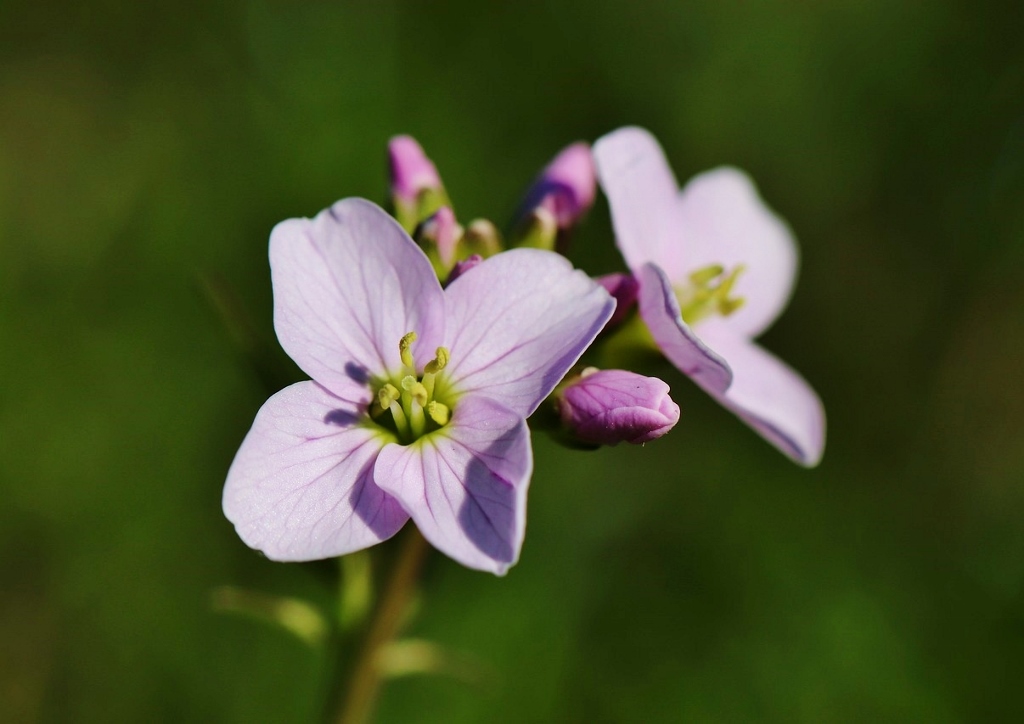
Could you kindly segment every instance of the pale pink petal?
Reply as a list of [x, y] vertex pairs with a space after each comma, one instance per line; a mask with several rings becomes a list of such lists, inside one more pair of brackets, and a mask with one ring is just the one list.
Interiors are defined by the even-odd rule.
[[729, 364], [714, 350], [708, 347], [682, 319], [677, 299], [666, 274], [655, 264], [645, 264], [636, 272], [640, 284], [639, 307], [641, 315], [659, 348], [676, 367], [707, 391], [714, 393], [722, 393], [729, 387], [732, 377]]
[[487, 398], [466, 397], [460, 400], [448, 425], [443, 429], [409, 446], [387, 445], [378, 458], [374, 475], [377, 485], [398, 499], [431, 544], [463, 565], [501, 575], [518, 560], [525, 530], [526, 493], [532, 469], [532, 457], [528, 427], [520, 416]]
[[426, 256], [391, 217], [371, 202], [360, 199], [345, 199], [311, 219], [291, 219], [278, 224], [271, 234], [270, 252], [275, 304], [275, 328], [283, 348], [309, 376], [331, 390], [342, 389], [348, 381], [382, 373], [400, 367], [399, 340], [410, 330], [418, 333], [418, 343], [412, 348], [421, 366], [430, 360], [443, 335], [443, 292]]
[[373, 465], [384, 442], [378, 434], [362, 424], [363, 406], [336, 397], [315, 382], [300, 382], [275, 394], [260, 409], [229, 470], [223, 496], [223, 510], [244, 542], [275, 560], [290, 561], [314, 560], [341, 555], [371, 546], [394, 535], [409, 518], [398, 503], [373, 483]]
[[484, 394], [526, 418], [553, 389], [596, 336], [613, 312], [615, 302], [603, 288], [556, 253], [534, 249], [517, 249], [491, 257], [451, 283], [446, 292], [448, 315], [447, 345], [451, 350], [448, 372], [458, 391]]
[[767, 440], [795, 461], [807, 467], [816, 466], [822, 457], [825, 438], [825, 418], [823, 406], [818, 396], [806, 381], [790, 367], [755, 343], [725, 328], [716, 328], [703, 335], [704, 341], [727, 360], [733, 372], [733, 383], [724, 393], [715, 396]]
[[608, 199], [617, 244], [629, 267], [634, 271], [650, 261], [662, 267], [673, 281], [682, 280], [692, 269], [687, 264], [685, 248], [679, 226], [678, 183], [657, 140], [646, 130], [635, 127], [625, 127], [600, 138], [594, 145], [593, 153], [601, 186]]
[[[743, 172], [733, 168], [723, 167], [700, 174], [687, 183], [680, 196], [677, 235], [678, 246], [686, 261], [687, 273], [716, 264], [730, 270], [741, 264], [744, 268], [733, 288], [733, 295], [746, 300], [740, 309], [721, 321], [733, 329], [749, 337], [755, 337], [765, 330], [781, 312], [789, 300], [796, 276], [798, 261], [797, 247], [789, 227], [764, 204], [750, 178]], [[670, 273], [669, 277], [676, 283], [683, 281]]]

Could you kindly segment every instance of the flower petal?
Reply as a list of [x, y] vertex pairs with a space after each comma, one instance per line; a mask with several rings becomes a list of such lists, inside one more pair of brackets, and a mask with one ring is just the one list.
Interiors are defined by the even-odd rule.
[[593, 154], [602, 188], [609, 202], [617, 244], [629, 267], [634, 270], [649, 262], [658, 263], [668, 274], [670, 279], [681, 280], [695, 268], [687, 264], [686, 252], [679, 228], [678, 183], [657, 140], [646, 130], [636, 127], [625, 127], [604, 136], [594, 144]]
[[716, 395], [719, 400], [753, 428], [763, 437], [796, 462], [808, 467], [816, 466], [822, 457], [825, 438], [825, 416], [823, 406], [818, 396], [806, 381], [790, 367], [755, 343], [725, 328], [717, 328], [705, 336], [702, 327], [703, 340], [727, 360], [733, 372], [733, 382], [725, 393]]
[[418, 341], [412, 350], [421, 364], [430, 360], [443, 334], [443, 292], [426, 256], [391, 217], [371, 202], [360, 199], [345, 199], [311, 219], [291, 219], [278, 224], [271, 233], [270, 251], [275, 303], [275, 328], [283, 348], [309, 376], [337, 393], [352, 379], [365, 381], [369, 375], [400, 367], [399, 341], [407, 332], [417, 331]]
[[409, 518], [398, 503], [372, 483], [373, 465], [382, 443], [373, 431], [360, 424], [363, 408], [336, 397], [315, 382], [300, 382], [274, 394], [260, 409], [229, 470], [223, 496], [223, 510], [244, 542], [275, 560], [290, 561], [312, 560], [336, 556], [371, 546], [394, 535]]
[[520, 416], [487, 398], [469, 397], [461, 399], [447, 428], [410, 446], [387, 445], [378, 458], [374, 475], [377, 485], [398, 499], [429, 542], [447, 555], [466, 566], [503, 575], [518, 559], [525, 530], [526, 493], [532, 469], [529, 429]]
[[[780, 314], [789, 300], [795, 280], [798, 262], [797, 246], [789, 227], [763, 203], [752, 180], [739, 169], [723, 167], [697, 175], [686, 184], [679, 197], [679, 222], [677, 242], [685, 256], [688, 272], [718, 264], [729, 270], [739, 265], [744, 267], [733, 288], [733, 295], [744, 298], [745, 304], [720, 323], [749, 337], [755, 337], [764, 331]], [[681, 280], [669, 273], [670, 280]]]
[[653, 264], [645, 264], [638, 271], [636, 275], [640, 285], [639, 303], [640, 313], [659, 348], [676, 367], [708, 392], [721, 394], [728, 388], [732, 380], [730, 365], [714, 350], [708, 347], [682, 319], [677, 299], [665, 272]]
[[604, 289], [558, 254], [535, 249], [516, 249], [489, 258], [453, 282], [446, 290], [448, 317], [447, 342], [451, 352], [448, 372], [457, 389], [463, 393], [478, 392], [499, 402], [523, 417], [529, 416], [553, 389], [600, 331], [613, 312], [615, 303]]

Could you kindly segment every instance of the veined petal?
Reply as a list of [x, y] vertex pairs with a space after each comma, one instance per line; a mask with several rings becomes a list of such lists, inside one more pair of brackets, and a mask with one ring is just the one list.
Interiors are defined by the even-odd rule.
[[598, 334], [616, 306], [608, 292], [556, 253], [534, 249], [517, 249], [491, 257], [454, 281], [446, 290], [448, 317], [447, 342], [451, 352], [448, 373], [459, 391], [486, 395], [526, 418], [553, 389]]
[[676, 367], [708, 392], [721, 394], [728, 388], [732, 380], [732, 374], [729, 363], [702, 341], [682, 319], [678, 302], [667, 276], [659, 267], [653, 264], [645, 264], [635, 273], [640, 284], [639, 303], [640, 313], [659, 348]]
[[696, 268], [687, 263], [687, 252], [679, 227], [678, 183], [657, 140], [646, 130], [636, 127], [625, 127], [604, 136], [594, 144], [593, 154], [602, 188], [608, 199], [617, 244], [629, 267], [635, 271], [648, 262], [656, 263], [664, 269], [672, 280], [680, 280]]
[[407, 332], [416, 331], [419, 339], [413, 349], [418, 359], [430, 360], [443, 335], [443, 292], [426, 256], [391, 217], [370, 201], [346, 198], [311, 219], [291, 219], [278, 224], [271, 233], [270, 254], [274, 290], [276, 331], [283, 348], [308, 375], [332, 391], [338, 391], [351, 379], [359, 380], [400, 367], [399, 341]]
[[532, 457], [528, 427], [520, 416], [486, 397], [467, 397], [460, 401], [449, 424], [444, 430], [409, 446], [389, 445], [379, 454], [374, 475], [377, 485], [398, 499], [431, 544], [463, 565], [503, 575], [518, 559], [525, 530], [526, 493], [532, 469]]
[[300, 382], [275, 394], [260, 409], [229, 470], [223, 496], [223, 510], [245, 543], [277, 561], [305, 561], [337, 556], [371, 546], [394, 535], [409, 518], [398, 503], [373, 483], [373, 464], [383, 444], [377, 433], [361, 425], [362, 407], [336, 397], [315, 382]]
[[823, 406], [818, 396], [806, 381], [790, 367], [755, 343], [723, 327], [718, 327], [704, 335], [704, 341], [727, 360], [733, 372], [732, 384], [724, 394], [714, 395], [763, 437], [796, 462], [808, 467], [816, 466], [822, 457], [825, 438], [825, 416]]
[[[687, 273], [716, 264], [728, 270], [743, 265], [731, 295], [744, 298], [744, 304], [729, 316], [715, 321], [749, 337], [755, 337], [765, 330], [780, 314], [789, 300], [795, 280], [798, 263], [797, 247], [789, 227], [764, 204], [750, 178], [739, 169], [723, 167], [697, 175], [686, 184], [679, 197], [677, 244], [686, 261]], [[669, 278], [677, 282], [682, 279], [669, 272]]]

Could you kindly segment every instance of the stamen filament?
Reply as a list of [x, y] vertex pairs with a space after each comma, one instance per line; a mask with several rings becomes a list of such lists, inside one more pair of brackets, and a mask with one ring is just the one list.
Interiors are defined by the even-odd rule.
[[396, 400], [390, 404], [389, 409], [391, 412], [398, 432], [400, 436], [408, 437], [411, 432], [410, 424], [401, 406]]
[[426, 423], [423, 407], [415, 397], [411, 405], [409, 422], [413, 438], [418, 438], [424, 434], [426, 427]]

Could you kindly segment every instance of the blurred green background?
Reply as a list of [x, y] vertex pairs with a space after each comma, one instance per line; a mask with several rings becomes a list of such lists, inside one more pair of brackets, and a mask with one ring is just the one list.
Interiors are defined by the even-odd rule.
[[[516, 3], [316, 2], [50, 2], [2, 0], [0, 18], [0, 714], [2, 722], [303, 722], [317, 719], [329, 676], [328, 658], [277, 627], [211, 610], [211, 590], [226, 584], [330, 604], [337, 574], [332, 564], [275, 565], [244, 547], [220, 512], [221, 485], [235, 450], [271, 386], [302, 378], [273, 343], [266, 243], [272, 224], [354, 194], [384, 200], [386, 139], [399, 132], [415, 134], [438, 164], [461, 216], [506, 219], [534, 174], [564, 145], [632, 123], [660, 137], [681, 179], [722, 162], [746, 168], [801, 241], [802, 271], [791, 307], [763, 341], [811, 380], [826, 404], [830, 424], [824, 462], [809, 473], [790, 463], [676, 373], [662, 369], [684, 414], [672, 436], [644, 447], [569, 453], [538, 434], [527, 540], [520, 563], [503, 579], [468, 571], [438, 554], [430, 559], [411, 633], [475, 655], [490, 671], [482, 687], [440, 676], [390, 682], [379, 710], [381, 722], [1009, 721], [1024, 715], [1024, 488], [1024, 11], [1019, 3], [893, 0]], [[574, 240], [574, 262], [595, 274], [619, 268], [603, 199]], [[270, 345], [284, 380], [248, 364], [211, 300], [211, 288]]]

